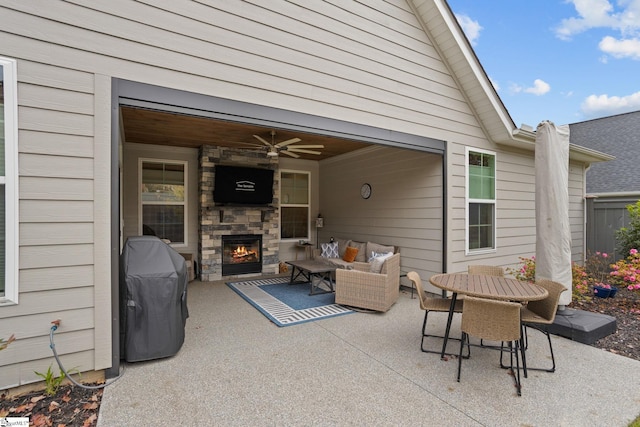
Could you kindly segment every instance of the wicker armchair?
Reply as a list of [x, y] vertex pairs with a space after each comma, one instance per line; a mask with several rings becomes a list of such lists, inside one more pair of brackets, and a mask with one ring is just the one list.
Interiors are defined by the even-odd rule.
[[395, 254], [385, 260], [380, 273], [371, 273], [368, 267], [354, 266], [354, 270], [336, 269], [335, 302], [338, 304], [377, 311], [386, 312], [396, 301], [399, 295], [400, 259], [400, 254]]

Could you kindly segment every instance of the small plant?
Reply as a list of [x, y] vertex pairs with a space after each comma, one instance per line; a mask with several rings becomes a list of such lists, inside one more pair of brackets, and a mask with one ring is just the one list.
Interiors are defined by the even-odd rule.
[[[590, 293], [590, 283], [588, 275], [583, 267], [575, 263], [572, 263], [572, 295], [574, 300], [581, 301], [587, 301], [591, 300]], [[521, 264], [519, 268], [513, 269], [508, 267], [507, 272], [519, 280], [535, 282], [535, 265], [536, 267], [535, 255], [530, 258], [520, 257]]]
[[622, 255], [628, 254], [631, 249], [638, 248], [640, 247], [640, 200], [634, 204], [627, 205], [626, 207], [629, 214], [629, 223], [628, 227], [623, 227], [617, 230], [616, 229], [617, 250]]
[[589, 276], [583, 267], [579, 265], [572, 261], [572, 298], [577, 301], [591, 301], [590, 285]]
[[[35, 371], [36, 375], [40, 376], [44, 380], [46, 385], [45, 389], [45, 393], [49, 396], [54, 396], [57, 392], [62, 383], [66, 379], [66, 374], [61, 369], [59, 376], [55, 376], [50, 365], [45, 374]], [[79, 373], [75, 368], [69, 371], [71, 373]]]
[[4, 339], [0, 338], [0, 351], [6, 349], [8, 345], [14, 341], [15, 341], [15, 335], [12, 334], [6, 342]]
[[637, 249], [633, 248], [628, 251], [629, 254], [626, 259], [620, 260], [614, 264], [611, 265], [612, 270], [610, 273], [609, 281], [614, 284], [621, 286], [626, 286], [628, 290], [636, 291], [640, 291], [640, 254]]
[[535, 281], [535, 256], [530, 257], [532, 258], [519, 257], [520, 261], [522, 265], [518, 269], [507, 268], [507, 273], [513, 275], [517, 280], [526, 281]]
[[592, 285], [608, 283], [611, 259], [607, 253], [596, 252], [594, 253], [588, 253], [584, 266], [584, 270], [588, 278], [589, 283]]

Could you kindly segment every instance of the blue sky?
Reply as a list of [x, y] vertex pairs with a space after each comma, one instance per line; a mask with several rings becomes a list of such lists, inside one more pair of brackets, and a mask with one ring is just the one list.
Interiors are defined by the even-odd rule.
[[447, 0], [462, 26], [487, 74], [498, 91], [499, 95], [517, 126], [527, 124], [535, 128], [542, 120], [550, 120], [558, 124], [573, 123], [627, 112], [640, 110], [640, 0], [546, 0], [542, 1], [520, 0]]

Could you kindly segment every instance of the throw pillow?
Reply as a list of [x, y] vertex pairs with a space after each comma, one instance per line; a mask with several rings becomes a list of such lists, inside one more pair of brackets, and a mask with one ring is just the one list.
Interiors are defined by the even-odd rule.
[[341, 259], [344, 255], [345, 251], [348, 246], [350, 246], [350, 240], [348, 239], [336, 238], [335, 240], [338, 244], [338, 255]]
[[358, 249], [358, 253], [355, 260], [357, 262], [366, 262], [367, 260], [366, 253], [367, 255], [366, 248], [366, 243], [354, 241], [352, 240], [349, 245], [350, 246]]
[[358, 249], [350, 246], [346, 248], [345, 253], [342, 259], [347, 262], [354, 262], [358, 253]]
[[383, 245], [371, 242], [367, 242], [366, 249], [366, 253], [371, 259], [372, 257], [372, 252], [375, 252], [380, 254], [383, 253], [394, 252], [395, 249], [394, 246], [387, 245]]
[[393, 252], [388, 252], [388, 253], [375, 257], [371, 263], [370, 271], [373, 273], [380, 273], [382, 269], [382, 267], [385, 261], [392, 256], [393, 256]]
[[321, 256], [325, 258], [338, 258], [338, 243], [336, 242], [331, 242], [329, 243], [322, 243], [321, 247], [322, 249]]
[[389, 252], [371, 252], [370, 257], [369, 255], [368, 261], [369, 263], [373, 262], [375, 258], [381, 256], [385, 255], [389, 253], [394, 253], [391, 251], [387, 251]]

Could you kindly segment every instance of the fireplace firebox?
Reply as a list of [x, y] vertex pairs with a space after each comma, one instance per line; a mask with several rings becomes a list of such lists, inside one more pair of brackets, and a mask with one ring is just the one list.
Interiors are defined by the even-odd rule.
[[262, 272], [262, 235], [226, 235], [222, 237], [222, 276], [224, 276]]

